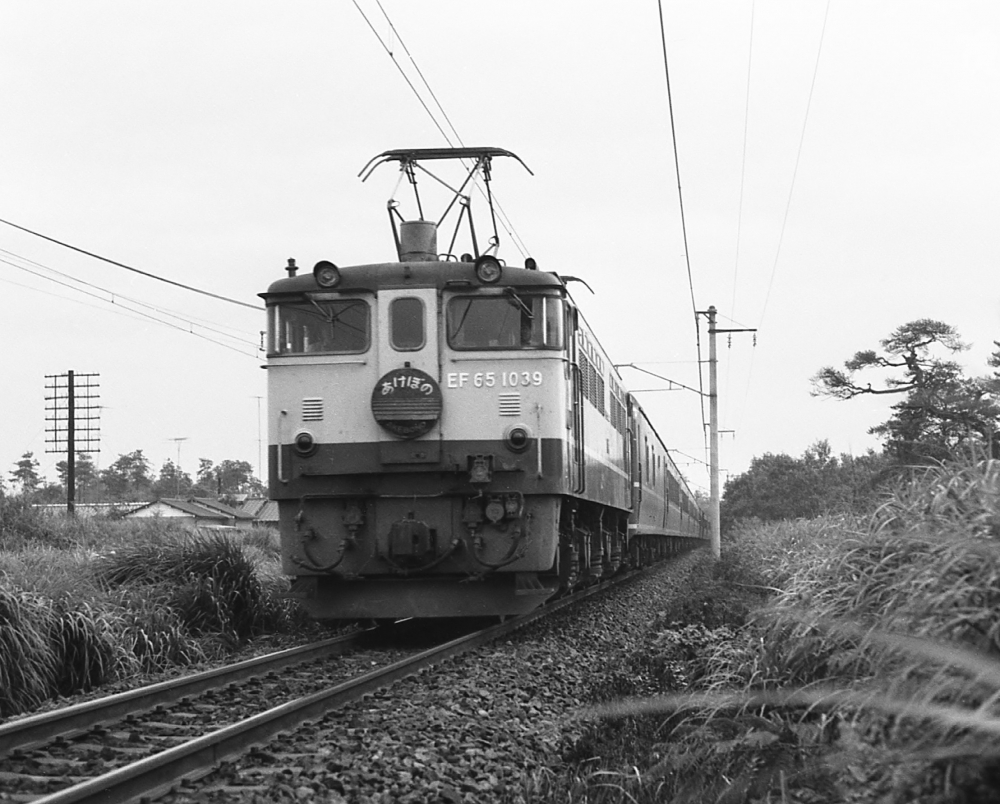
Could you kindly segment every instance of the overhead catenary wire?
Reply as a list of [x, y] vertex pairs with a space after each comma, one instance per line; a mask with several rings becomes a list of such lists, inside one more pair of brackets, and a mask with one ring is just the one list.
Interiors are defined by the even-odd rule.
[[821, 58], [826, 32], [831, 0], [827, 0], [820, 35], [805, 111], [803, 118], [796, 155], [777, 246], [758, 327], [762, 325], [766, 312], [779, 261], [794, 193], [795, 185], [802, 154]]
[[357, 0], [352, 0], [355, 7], [361, 15], [409, 87], [420, 104], [427, 113], [433, 123], [450, 147], [454, 147], [451, 137], [443, 128], [411, 80], [397, 60], [392, 50], [385, 42]]
[[[747, 156], [752, 78], [755, 10], [755, 2], [751, 2], [746, 68], [747, 72], [743, 118], [743, 131], [740, 176], [740, 183], [733, 265], [732, 292], [730, 311], [735, 315], [736, 309], [741, 246], [742, 242], [744, 204], [747, 166]], [[728, 402], [732, 361], [727, 361], [725, 378], [726, 398]], [[722, 411], [725, 415], [728, 403]]]
[[[803, 150], [804, 143], [825, 40], [831, 2], [827, 0], [825, 7], [811, 80], [797, 148], [795, 161], [791, 178], [777, 246], [758, 324], [758, 331], [762, 328], [779, 262], [796, 183], [797, 176]], [[754, 368], [754, 354], [751, 354], [747, 377], [746, 388], [742, 410], [746, 411]]]
[[[393, 34], [399, 42], [420, 79], [454, 137], [449, 135], [416, 86], [397, 59], [392, 49], [385, 41], [360, 5], [357, 0], [352, 0], [354, 5], [420, 104], [442, 136], [449, 147], [455, 147], [455, 141], [464, 148], [464, 142], [438, 98], [413, 57], [380, 0], [375, 0]], [[528, 256], [529, 251], [494, 193], [492, 199], [500, 219], [501, 224], [517, 250], [524, 256]], [[480, 193], [485, 194], [479, 183], [475, 181], [475, 187]]]
[[695, 298], [693, 275], [690, 256], [679, 162], [679, 152], [676, 133], [676, 128], [669, 69], [669, 63], [662, 0], [658, 0], [659, 21], [661, 37], [662, 51], [670, 125], [672, 148], [674, 161], [685, 262], [696, 337], [696, 350], [698, 361], [698, 380], [703, 438], [706, 451], [708, 450], [707, 426], [704, 399], [705, 400], [702, 367], [703, 363], [702, 358], [699, 315]]
[[[464, 147], [464, 143], [456, 128], [425, 77], [396, 28], [382, 4], [380, 0], [376, 0], [377, 4], [392, 32], [399, 42], [424, 86], [427, 90], [435, 104], [460, 146]], [[447, 142], [452, 145], [451, 140], [442, 132]], [[356, 0], [354, 5], [358, 6]], [[387, 49], [391, 53], [391, 49]]]

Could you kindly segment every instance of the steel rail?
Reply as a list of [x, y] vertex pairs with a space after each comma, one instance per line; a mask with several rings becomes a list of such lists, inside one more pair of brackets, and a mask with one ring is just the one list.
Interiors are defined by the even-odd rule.
[[130, 714], [146, 711], [160, 705], [172, 704], [183, 698], [200, 694], [205, 691], [325, 657], [343, 654], [365, 630], [358, 631], [312, 644], [279, 651], [211, 670], [205, 671], [82, 703], [14, 720], [0, 725], [0, 757], [50, 743], [57, 739], [77, 735], [109, 721], [119, 720]]
[[454, 640], [330, 688], [279, 706], [242, 721], [57, 792], [35, 799], [34, 804], [110, 804], [155, 798], [168, 792], [183, 779], [193, 780], [208, 774], [224, 761], [265, 743], [282, 731], [291, 731], [367, 694], [455, 656], [486, 644], [593, 595], [645, 574], [646, 569], [626, 573], [513, 619]]

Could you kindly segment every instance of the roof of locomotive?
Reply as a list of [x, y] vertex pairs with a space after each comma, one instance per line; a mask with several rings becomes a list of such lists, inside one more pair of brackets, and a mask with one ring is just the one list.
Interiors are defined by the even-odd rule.
[[507, 265], [503, 266], [501, 277], [494, 283], [484, 283], [476, 276], [474, 263], [450, 261], [415, 261], [411, 262], [395, 262], [339, 267], [341, 279], [334, 289], [321, 288], [309, 270], [272, 282], [266, 293], [258, 294], [264, 298], [280, 295], [332, 290], [339, 293], [362, 292], [374, 292], [378, 290], [411, 287], [431, 287], [454, 290], [496, 287], [509, 287], [565, 290], [565, 284], [559, 276], [553, 273]]

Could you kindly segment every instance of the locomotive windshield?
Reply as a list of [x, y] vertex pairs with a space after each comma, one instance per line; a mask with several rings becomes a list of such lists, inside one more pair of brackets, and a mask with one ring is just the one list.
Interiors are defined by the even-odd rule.
[[370, 342], [370, 309], [368, 303], [361, 299], [340, 299], [329, 301], [310, 300], [306, 302], [283, 304], [269, 307], [270, 353], [279, 355], [313, 353], [324, 353], [337, 354], [366, 352]]
[[447, 309], [447, 331], [448, 343], [452, 348], [462, 350], [511, 349], [562, 349], [564, 340], [563, 329], [563, 304], [560, 298], [554, 296], [522, 294], [509, 287], [503, 295], [457, 297], [450, 300]]

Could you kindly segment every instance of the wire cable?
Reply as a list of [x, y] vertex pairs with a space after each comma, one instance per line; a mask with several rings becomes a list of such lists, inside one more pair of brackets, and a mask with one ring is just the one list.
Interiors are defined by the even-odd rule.
[[[151, 320], [162, 325], [199, 337], [223, 347], [254, 358], [259, 359], [258, 355], [249, 353], [235, 346], [219, 341], [197, 332], [192, 328], [186, 328], [177, 324], [162, 320], [148, 313], [118, 304], [114, 306], [133, 314], [131, 318], [138, 317]], [[23, 266], [18, 265], [8, 260], [0, 258], [0, 262], [4, 263], [30, 274], [34, 275], [106, 303], [113, 303], [97, 295], [44, 275]], [[52, 295], [41, 289], [27, 285], [12, 282], [10, 283], [48, 295]], [[58, 297], [70, 301], [80, 301], [65, 297]], [[244, 341], [255, 348], [257, 344]]]
[[753, 40], [755, 9], [755, 2], [751, 2], [751, 6], [747, 66], [747, 76], [745, 98], [743, 135], [739, 200], [733, 274], [733, 283], [731, 305], [732, 314], [736, 315], [736, 302], [738, 281], [738, 273], [741, 241], [747, 159], [748, 127], [750, 102], [753, 53]]
[[[256, 341], [246, 340], [248, 333], [244, 330], [193, 316], [188, 317], [170, 309], [156, 306], [92, 283], [5, 249], [0, 249], [0, 253], [20, 262], [39, 268], [78, 284], [107, 294], [110, 298], [103, 300], [112, 305], [120, 304], [119, 300], [124, 300], [136, 305], [193, 326], [197, 326], [227, 338], [240, 341], [252, 346], [256, 346]], [[25, 270], [21, 265], [0, 258], [0, 260], [13, 267]], [[53, 282], [50, 277], [40, 274], [35, 275]], [[71, 289], [79, 290], [68, 285]], [[229, 332], [223, 331], [228, 328]]]
[[187, 290], [213, 298], [263, 312], [265, 308], [227, 297], [188, 285], [130, 266], [30, 229], [13, 222], [0, 218], [0, 223], [11, 227], [77, 252], [135, 273]]
[[703, 437], [706, 451], [708, 451], [707, 425], [705, 412], [700, 329], [697, 306], [695, 299], [692, 270], [689, 250], [686, 221], [679, 164], [679, 154], [676, 133], [675, 117], [673, 107], [662, 0], [658, 0], [659, 18], [664, 68], [674, 161], [677, 184], [680, 217], [688, 282], [696, 335], [696, 349], [699, 367], [698, 377]]
[[812, 101], [816, 84], [827, 25], [830, 7], [830, 0], [827, 1], [821, 31], [820, 38], [809, 91], [792, 176], [777, 247], [770, 277], [758, 327], [762, 324], [767, 308], [779, 260], [794, 192], [795, 184], [802, 153]]
[[[755, 2], [751, 1], [748, 43], [746, 90], [745, 94], [740, 185], [733, 270], [731, 305], [731, 312], [735, 316], [738, 285], [738, 275], [740, 260], [740, 251], [742, 240], [742, 223], [744, 207], [747, 161], [747, 154], [753, 56], [753, 41], [755, 14]], [[728, 415], [728, 401], [730, 397], [729, 391], [732, 361], [727, 361], [726, 366], [725, 383], [727, 403], [721, 412], [723, 416]]]

